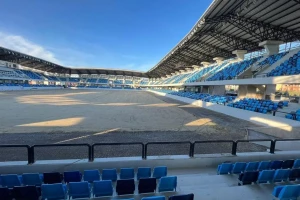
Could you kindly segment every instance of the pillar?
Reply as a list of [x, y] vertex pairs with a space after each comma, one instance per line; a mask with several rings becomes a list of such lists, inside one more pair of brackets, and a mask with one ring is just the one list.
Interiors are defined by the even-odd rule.
[[265, 99], [275, 100], [276, 85], [274, 84], [269, 84], [271, 85], [266, 85], [265, 92]]
[[201, 64], [205, 67], [209, 66], [211, 63], [209, 62], [201, 62]]
[[209, 93], [209, 86], [203, 86], [202, 89], [202, 93]]
[[239, 85], [238, 88], [238, 98], [240, 98], [241, 99], [246, 97], [247, 95], [247, 85]]
[[218, 63], [216, 64], [221, 64], [223, 62], [224, 58], [222, 57], [216, 57], [212, 59], [214, 60]]
[[268, 56], [279, 53], [279, 48], [280, 44], [284, 44], [283, 43], [282, 41], [272, 40], [267, 40], [265, 41], [264, 41], [260, 43], [259, 44], [260, 47], [264, 46], [263, 47], [266, 49], [267, 55], [270, 55]]
[[247, 52], [247, 50], [236, 50], [231, 53], [234, 54], [235, 54], [239, 60], [244, 60], [244, 56]]

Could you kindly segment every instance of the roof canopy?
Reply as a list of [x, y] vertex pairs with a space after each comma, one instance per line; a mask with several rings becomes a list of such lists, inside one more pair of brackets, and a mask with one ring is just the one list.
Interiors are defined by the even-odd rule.
[[160, 77], [182, 70], [189, 66], [196, 65], [201, 65], [201, 62], [213, 62], [213, 58], [218, 57], [222, 57], [226, 59], [234, 57], [231, 51], [238, 50], [245, 50], [252, 52], [261, 49], [259, 43], [266, 40], [276, 40], [286, 42], [292, 42], [300, 39], [300, 0], [215, 0], [206, 11], [189, 33], [154, 67], [147, 73], [151, 77]]

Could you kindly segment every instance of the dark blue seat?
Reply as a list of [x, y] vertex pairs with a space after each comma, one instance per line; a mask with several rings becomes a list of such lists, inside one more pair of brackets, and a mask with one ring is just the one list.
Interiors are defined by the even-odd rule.
[[300, 179], [300, 169], [296, 168], [298, 169], [291, 169], [289, 176], [289, 181], [295, 181]]
[[287, 160], [283, 161], [281, 168], [284, 169], [289, 169], [293, 168], [294, 162], [294, 160]]
[[239, 178], [239, 184], [245, 185], [250, 184], [257, 182], [259, 174], [259, 172], [257, 171], [253, 172], [245, 172], [240, 174], [238, 180]]
[[95, 197], [108, 196], [112, 196], [113, 194], [113, 190], [112, 181], [110, 180], [103, 180], [101, 181], [94, 181], [93, 184], [93, 193]]
[[139, 193], [151, 193], [155, 192], [156, 188], [156, 178], [142, 178], [139, 180], [138, 189]]
[[95, 169], [97, 170], [84, 170], [84, 175], [83, 177], [84, 181], [92, 182], [95, 181], [99, 181], [100, 179], [100, 174], [99, 170]]
[[137, 180], [139, 180], [141, 178], [147, 178], [151, 177], [151, 168], [149, 167], [140, 167], [139, 169], [138, 167], [137, 176]]
[[237, 162], [233, 164], [233, 166], [232, 173], [235, 174], [239, 174], [243, 172], [244, 172], [245, 169], [247, 164], [245, 163], [247, 162]]
[[158, 187], [158, 191], [161, 192], [169, 191], [173, 191], [175, 190], [176, 192], [177, 182], [177, 177], [175, 176], [170, 176], [168, 177], [164, 177], [160, 178]]
[[63, 178], [62, 179], [62, 175], [58, 172], [51, 172], [49, 173], [43, 173], [44, 183], [47, 184], [61, 183]]
[[273, 191], [272, 194], [274, 197], [279, 199], [286, 200], [295, 200], [299, 197], [300, 187], [299, 185], [287, 185], [285, 186], [276, 186]]
[[218, 166], [217, 172], [219, 175], [226, 174], [230, 174], [232, 170], [233, 166], [233, 164], [231, 163], [222, 163], [222, 164]]
[[64, 172], [64, 179], [65, 183], [74, 182], [81, 182], [82, 178], [82, 174], [78, 171], [66, 171], [68, 172]]
[[300, 168], [300, 159], [298, 159], [294, 161], [293, 169], [294, 168]]
[[[13, 197], [17, 200], [27, 200], [25, 199], [32, 200], [39, 200], [40, 195], [41, 195], [39, 191], [36, 186], [17, 186], [13, 188]], [[1, 200], [1, 196], [0, 198]]]
[[271, 161], [261, 161], [258, 166], [258, 171], [267, 170], [269, 170], [270, 169]]
[[273, 180], [273, 179], [275, 172], [275, 170], [264, 170], [260, 172], [258, 178], [257, 183], [269, 183], [267, 182], [271, 183]]
[[283, 162], [284, 161], [272, 161], [270, 165], [270, 169], [277, 170], [277, 169], [281, 169]]
[[9, 188], [4, 187], [0, 187], [0, 194], [1, 200], [12, 200], [12, 196], [10, 192]]
[[107, 180], [116, 181], [117, 179], [117, 173], [116, 169], [103, 169], [102, 174], [102, 180]]
[[21, 184], [21, 177], [17, 176], [19, 175], [13, 174], [9, 174], [5, 175], [1, 175], [1, 182], [2, 186], [10, 188], [13, 188], [15, 186], [21, 186], [22, 182]]
[[135, 186], [134, 179], [125, 179], [123, 180], [117, 180], [116, 191], [118, 195], [130, 194], [134, 194], [135, 188]]
[[42, 178], [40, 174], [36, 173], [26, 173], [22, 174], [22, 180], [24, 185], [30, 185], [41, 186], [42, 184]]
[[140, 200], [165, 200], [166, 199], [165, 196], [154, 196], [150, 197], [144, 197]]
[[245, 168], [245, 171], [257, 171], [258, 170], [259, 162], [248, 162]]
[[273, 182], [278, 182], [287, 181], [289, 177], [290, 170], [288, 169], [279, 169], [277, 170], [276, 170], [273, 178]]
[[91, 190], [90, 185], [88, 182], [84, 181], [85, 182], [71, 182], [68, 184], [69, 188], [69, 193], [68, 193], [71, 198], [72, 196], [72, 199], [81, 198], [90, 198], [90, 194]]
[[65, 184], [60, 183], [56, 183], [54, 184], [42, 184], [41, 188], [42, 198], [45, 199], [49, 200], [56, 199], [65, 199], [66, 197], [67, 192], [67, 188]]
[[165, 166], [158, 166], [160, 167], [155, 167], [153, 171], [153, 177], [157, 178], [158, 179], [162, 177], [167, 176], [167, 167]]
[[121, 168], [120, 171], [120, 179], [134, 179], [134, 169], [132, 168]]
[[190, 193], [192, 194], [188, 194], [176, 195], [169, 197], [169, 200], [194, 200], [194, 194]]

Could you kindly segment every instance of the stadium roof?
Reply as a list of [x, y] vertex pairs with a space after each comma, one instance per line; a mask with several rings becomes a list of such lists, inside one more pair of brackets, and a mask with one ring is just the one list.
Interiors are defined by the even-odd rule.
[[187, 67], [194, 65], [201, 65], [201, 62], [213, 62], [213, 58], [218, 57], [222, 57], [226, 59], [234, 57], [231, 51], [238, 50], [245, 50], [252, 52], [261, 49], [258, 44], [266, 40], [277, 40], [285, 42], [292, 42], [300, 39], [300, 0], [215, 0], [209, 7], [188, 34], [154, 67], [147, 72], [150, 77], [161, 77], [176, 72], [174, 71], [183, 70]]
[[1, 47], [0, 48], [0, 60], [16, 63], [30, 68], [39, 70], [52, 73], [73, 74], [97, 74], [118, 75], [131, 76], [144, 77], [148, 77], [146, 73], [142, 72], [125, 70], [113, 69], [91, 68], [72, 68], [66, 67], [50, 62], [31, 56], [18, 52]]

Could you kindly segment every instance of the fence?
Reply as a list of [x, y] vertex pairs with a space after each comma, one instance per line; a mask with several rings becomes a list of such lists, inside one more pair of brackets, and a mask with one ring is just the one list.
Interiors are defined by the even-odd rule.
[[188, 155], [192, 159], [195, 155], [195, 145], [198, 145], [212, 143], [231, 143], [231, 154], [236, 156], [238, 148], [238, 144], [243, 143], [251, 143], [266, 142], [270, 142], [269, 153], [273, 154], [276, 150], [276, 142], [283, 142], [300, 141], [300, 139], [274, 139], [276, 140], [268, 139], [254, 139], [250, 140], [216, 140], [196, 141], [192, 142], [188, 141], [174, 142], [153, 142], [143, 143], [139, 142], [127, 143], [96, 143], [91, 145], [89, 144], [50, 144], [32, 145], [34, 146], [26, 145], [0, 145], [0, 149], [3, 148], [15, 148], [19, 147], [27, 149], [27, 158], [28, 164], [32, 164], [36, 161], [35, 158], [35, 152], [36, 148], [41, 147], [78, 147], [82, 146], [86, 147], [88, 151], [88, 155], [86, 159], [90, 162], [94, 161], [95, 146], [111, 146], [132, 145], [141, 145], [141, 150], [140, 155], [142, 159], [147, 159], [148, 153], [148, 149], [150, 145], [164, 145], [169, 144], [173, 145], [180, 144], [185, 144], [189, 145], [189, 152], [185, 155]]

